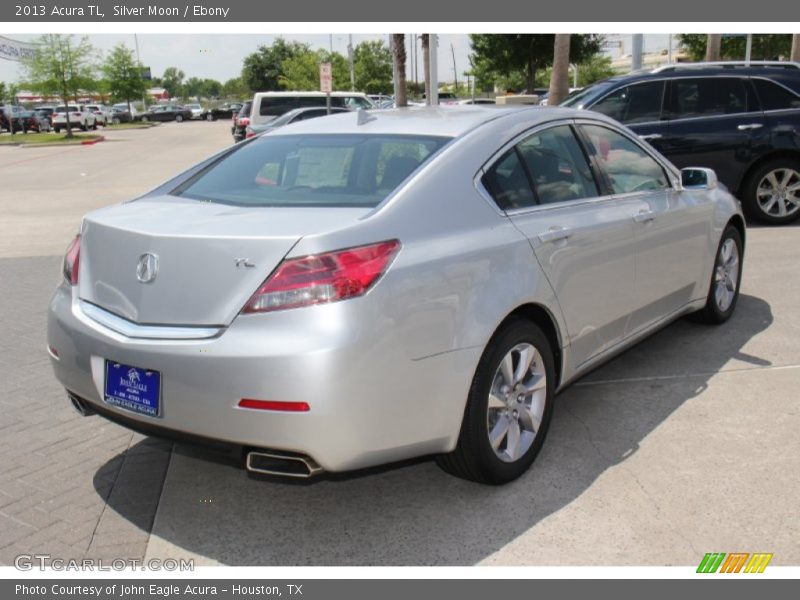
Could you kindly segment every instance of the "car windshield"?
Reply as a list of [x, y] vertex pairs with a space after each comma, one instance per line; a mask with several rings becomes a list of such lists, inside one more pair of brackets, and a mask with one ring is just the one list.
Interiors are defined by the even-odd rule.
[[374, 207], [399, 186], [402, 181], [448, 142], [450, 138], [426, 136], [394, 135], [341, 134], [337, 135], [310, 135], [266, 136], [236, 147], [223, 157], [205, 168], [170, 193], [174, 195], [201, 201], [248, 206]]
[[568, 95], [566, 99], [560, 103], [560, 106], [577, 108], [581, 108], [585, 106], [586, 102], [604, 92], [611, 87], [611, 84], [605, 83], [599, 83], [576, 91]]

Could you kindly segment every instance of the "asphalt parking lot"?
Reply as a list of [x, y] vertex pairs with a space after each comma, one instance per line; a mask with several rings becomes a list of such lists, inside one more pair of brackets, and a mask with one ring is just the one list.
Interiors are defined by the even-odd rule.
[[11, 564], [17, 554], [45, 553], [60, 557], [196, 558], [196, 564], [273, 565], [697, 565], [706, 552], [773, 552], [773, 564], [800, 564], [800, 412], [797, 389], [800, 382], [800, 267], [795, 256], [800, 243], [800, 226], [777, 228], [751, 227], [748, 234], [742, 293], [734, 318], [716, 329], [681, 319], [578, 382], [558, 397], [548, 440], [533, 468], [516, 483], [496, 489], [451, 478], [427, 460], [303, 484], [256, 480], [228, 461], [190, 447], [149, 439], [102, 420], [76, 416], [52, 376], [45, 350], [45, 310], [59, 273], [61, 255], [86, 211], [137, 195], [231, 141], [228, 122], [165, 124], [152, 129], [113, 132], [107, 141], [87, 148], [0, 148], [0, 332], [0, 453], [0, 564]]

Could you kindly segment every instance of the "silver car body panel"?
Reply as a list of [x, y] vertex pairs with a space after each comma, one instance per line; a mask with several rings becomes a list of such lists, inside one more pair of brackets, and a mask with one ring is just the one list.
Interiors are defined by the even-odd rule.
[[[496, 154], [520, 136], [558, 121], [603, 123], [636, 139], [629, 131], [603, 116], [562, 108], [443, 107], [381, 111], [360, 126], [354, 113], [286, 125], [270, 135], [368, 132], [439, 135], [455, 138], [372, 209], [310, 209], [240, 208], [167, 197], [167, 184], [138, 200], [91, 213], [84, 221], [79, 286], [59, 285], [49, 311], [48, 340], [61, 359], [51, 361], [57, 377], [67, 389], [93, 404], [103, 404], [103, 364], [106, 359], [162, 372], [163, 412], [156, 420], [106, 405], [106, 409], [146, 423], [245, 445], [304, 453], [331, 471], [358, 468], [429, 453], [446, 452], [455, 448], [468, 391], [480, 356], [493, 333], [512, 312], [528, 304], [542, 308], [551, 318], [558, 337], [559, 388], [654, 330], [705, 303], [716, 249], [724, 226], [741, 213], [738, 202], [723, 189], [681, 190], [678, 171], [654, 150], [647, 148], [669, 173], [672, 190], [595, 198], [505, 214], [480, 186], [480, 175]], [[238, 314], [244, 303], [281, 260], [377, 242], [397, 238], [403, 245], [385, 276], [365, 296], [340, 302], [261, 314]], [[237, 408], [241, 397], [309, 402], [308, 413], [286, 413]], [[136, 266], [140, 254], [159, 253], [163, 288], [136, 280]], [[542, 242], [538, 234], [564, 225], [575, 233], [566, 241]], [[657, 214], [649, 223], [636, 223], [632, 217], [645, 208]], [[258, 268], [237, 269], [233, 259], [246, 254]], [[170, 181], [172, 187], [196, 171], [196, 167]], [[211, 334], [205, 339], [191, 339], [200, 328]]]

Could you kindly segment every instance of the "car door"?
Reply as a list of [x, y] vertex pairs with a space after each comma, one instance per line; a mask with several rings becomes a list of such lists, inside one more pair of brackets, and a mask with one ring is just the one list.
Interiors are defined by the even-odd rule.
[[632, 217], [639, 206], [625, 198], [617, 199], [607, 194], [596, 179], [589, 161], [570, 122], [560, 122], [533, 131], [504, 152], [485, 173], [482, 183], [519, 230], [529, 239], [537, 259], [553, 288], [561, 306], [576, 367], [619, 342], [623, 337], [628, 314], [633, 310], [635, 255]]
[[677, 173], [664, 164], [641, 142], [621, 130], [599, 123], [583, 122], [578, 125], [579, 130], [608, 183], [615, 198], [628, 200], [635, 203], [639, 210], [632, 216], [635, 244], [635, 309], [631, 312], [624, 336], [630, 336], [676, 312], [698, 295], [698, 285], [707, 265], [697, 258], [706, 255], [709, 225], [712, 221], [713, 204], [709, 195], [682, 191]]
[[662, 79], [635, 82], [615, 89], [599, 99], [588, 108], [606, 115], [624, 124], [657, 149], [662, 151], [662, 145], [668, 130], [668, 124], [664, 114], [664, 109], [666, 82]]
[[769, 132], [763, 115], [745, 77], [687, 77], [675, 78], [669, 82], [667, 109], [669, 124], [667, 135], [658, 149], [679, 168], [699, 166], [713, 169], [720, 180], [733, 190], [737, 190], [743, 174], [769, 141]]

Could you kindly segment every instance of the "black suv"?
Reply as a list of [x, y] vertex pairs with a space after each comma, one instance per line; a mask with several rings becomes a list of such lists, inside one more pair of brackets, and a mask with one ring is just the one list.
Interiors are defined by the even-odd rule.
[[679, 168], [698, 166], [712, 168], [720, 179], [741, 201], [747, 215], [763, 222], [774, 224], [788, 223], [800, 217], [800, 64], [785, 62], [756, 63], [691, 63], [667, 66], [649, 72], [611, 78], [592, 85], [568, 97], [561, 105], [588, 109], [605, 114], [625, 124], [672, 161]]

